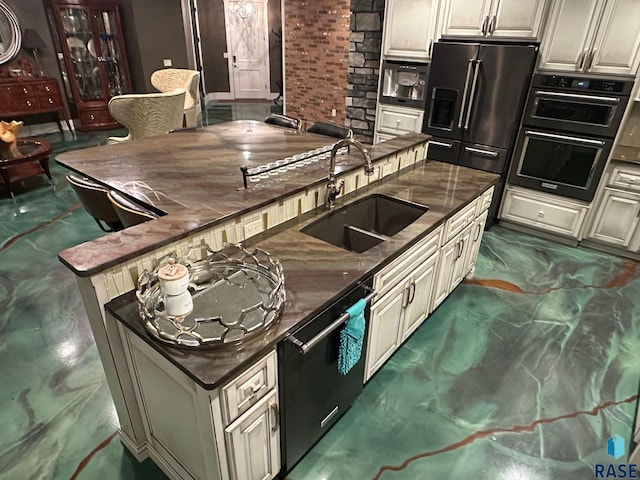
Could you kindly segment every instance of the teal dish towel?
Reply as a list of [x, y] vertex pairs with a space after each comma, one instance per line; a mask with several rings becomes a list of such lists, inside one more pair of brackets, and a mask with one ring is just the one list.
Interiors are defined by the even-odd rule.
[[367, 303], [364, 299], [361, 299], [348, 309], [349, 318], [341, 331], [338, 361], [338, 370], [341, 375], [345, 375], [353, 368], [360, 358], [362, 350], [364, 336], [366, 324], [364, 314]]

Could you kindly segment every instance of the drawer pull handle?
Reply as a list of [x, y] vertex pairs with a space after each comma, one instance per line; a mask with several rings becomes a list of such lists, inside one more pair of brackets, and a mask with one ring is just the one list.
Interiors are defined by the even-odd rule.
[[91, 120], [95, 120], [95, 116], [94, 114], [90, 114], [90, 118]]
[[23, 91], [26, 95], [27, 94], [29, 93], [27, 88], [23, 87]]
[[49, 86], [47, 84], [45, 87], [45, 91], [50, 92], [51, 90]]
[[460, 245], [458, 256], [457, 255], [456, 259], [459, 259], [462, 255], [464, 251], [465, 245], [465, 240], [463, 239], [462, 238], [459, 245]]
[[409, 285], [410, 286], [404, 288], [403, 293], [403, 298], [402, 307], [403, 309], [407, 308], [410, 302], [409, 300], [410, 296], [410, 294], [411, 286]]
[[415, 298], [416, 286], [415, 280], [413, 280], [410, 285], [410, 293], [411, 291], [409, 302], [407, 303], [411, 304]]
[[478, 224], [476, 234], [474, 238], [474, 242], [475, 242], [479, 239], [481, 231], [482, 224]]
[[273, 416], [272, 427], [272, 432], [277, 432], [277, 431], [279, 427], [279, 413], [278, 404], [273, 404], [271, 407], [271, 411]]
[[50, 98], [49, 97], [48, 102], [49, 104], [53, 104], [54, 102], [54, 100]]
[[28, 107], [31, 107], [32, 105], [31, 101], [27, 100], [26, 103]]

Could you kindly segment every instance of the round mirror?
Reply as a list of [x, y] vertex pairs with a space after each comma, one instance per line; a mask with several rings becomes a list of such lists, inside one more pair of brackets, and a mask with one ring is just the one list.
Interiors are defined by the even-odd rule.
[[9, 61], [19, 52], [21, 41], [21, 34], [18, 20], [15, 14], [3, 0], [0, 0], [0, 65]]

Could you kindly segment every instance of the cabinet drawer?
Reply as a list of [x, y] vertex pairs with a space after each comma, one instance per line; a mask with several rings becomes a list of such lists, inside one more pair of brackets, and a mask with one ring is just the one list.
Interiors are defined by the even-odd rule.
[[423, 261], [437, 251], [440, 245], [442, 226], [439, 226], [436, 230], [431, 233], [390, 264], [385, 267], [375, 275], [373, 287], [378, 293], [377, 298], [381, 298], [389, 289], [399, 281], [405, 279], [416, 263]]
[[276, 355], [275, 350], [256, 363], [246, 371], [222, 388], [222, 401], [224, 418], [225, 424], [228, 424], [241, 414], [247, 410], [276, 386]]
[[111, 116], [107, 109], [103, 109], [89, 110], [80, 111], [79, 113], [80, 121], [83, 126], [104, 125], [114, 125], [114, 127], [119, 125]]
[[443, 241], [443, 243], [446, 243], [462, 231], [465, 227], [474, 223], [476, 215], [477, 201], [477, 198], [448, 220], [445, 226]]
[[12, 85], [7, 87], [10, 96], [15, 99], [21, 99], [34, 98], [36, 94], [34, 87], [31, 85]]
[[577, 238], [587, 211], [587, 207], [562, 200], [560, 197], [535, 194], [524, 191], [514, 190], [507, 188], [500, 218], [540, 229]]
[[379, 108], [377, 130], [382, 132], [393, 133], [401, 133], [420, 132], [422, 125], [423, 111], [417, 110], [415, 112], [410, 109], [406, 110], [386, 107]]
[[476, 217], [479, 217], [484, 211], [488, 209], [492, 202], [493, 196], [495, 190], [495, 186], [493, 186], [479, 197], [478, 202], [476, 213]]
[[39, 96], [54, 96], [52, 95], [60, 96], [60, 93], [57, 82], [53, 81], [49, 81], [47, 82], [43, 82], [35, 85], [36, 94]]
[[61, 97], [58, 95], [51, 95], [46, 96], [38, 96], [38, 100], [39, 106], [42, 110], [49, 109], [54, 109], [61, 108], [63, 106]]
[[612, 171], [608, 185], [614, 187], [640, 191], [640, 169], [636, 169], [620, 167], [614, 167]]

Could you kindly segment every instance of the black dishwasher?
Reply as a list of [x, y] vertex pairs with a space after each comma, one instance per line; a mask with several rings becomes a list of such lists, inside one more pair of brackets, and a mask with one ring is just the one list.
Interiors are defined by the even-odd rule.
[[[277, 349], [278, 357], [281, 433], [282, 475], [288, 473], [295, 465], [347, 410], [362, 391], [365, 365], [365, 356], [370, 314], [369, 301], [373, 298], [372, 277], [352, 289], [290, 336], [279, 343]], [[322, 339], [323, 331], [339, 320], [350, 306], [363, 298], [368, 300], [365, 311], [366, 327], [361, 356], [356, 365], [344, 376], [338, 372], [338, 355], [342, 323]]]

